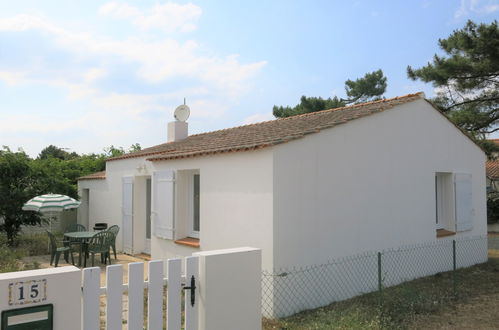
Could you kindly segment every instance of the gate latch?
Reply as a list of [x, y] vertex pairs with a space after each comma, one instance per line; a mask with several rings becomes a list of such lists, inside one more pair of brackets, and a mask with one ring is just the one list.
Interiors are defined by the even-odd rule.
[[181, 288], [184, 290], [190, 290], [190, 294], [191, 306], [194, 307], [195, 303], [195, 291], [196, 287], [195, 282], [195, 278], [192, 274], [190, 282], [190, 286]]

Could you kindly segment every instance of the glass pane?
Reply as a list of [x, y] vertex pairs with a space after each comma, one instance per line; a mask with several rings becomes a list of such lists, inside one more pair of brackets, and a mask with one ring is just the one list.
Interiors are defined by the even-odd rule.
[[200, 175], [195, 173], [194, 177], [194, 181], [193, 206], [193, 231], [199, 232], [200, 230]]
[[151, 238], [151, 179], [147, 179], [146, 184], [146, 238], [149, 239]]

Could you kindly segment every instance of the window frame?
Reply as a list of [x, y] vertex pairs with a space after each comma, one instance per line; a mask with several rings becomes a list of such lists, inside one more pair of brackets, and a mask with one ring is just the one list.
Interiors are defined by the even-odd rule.
[[445, 228], [445, 215], [444, 217], [445, 208], [444, 204], [445, 200], [443, 189], [443, 178], [441, 174], [437, 172], [435, 175], [435, 202], [436, 212], [435, 211], [436, 218], [436, 228], [437, 230]]
[[[194, 192], [195, 194], [194, 187], [194, 176], [198, 175], [200, 181], [200, 175], [199, 171], [195, 171], [189, 176], [188, 183], [188, 219], [187, 224], [188, 228], [187, 229], [188, 237], [199, 239], [200, 237], [200, 230], [195, 232], [194, 227]], [[201, 203], [199, 203], [198, 213], [200, 216]], [[200, 187], [201, 183], [199, 180], [199, 196], [201, 192]], [[201, 218], [199, 221], [199, 228], [200, 226]]]

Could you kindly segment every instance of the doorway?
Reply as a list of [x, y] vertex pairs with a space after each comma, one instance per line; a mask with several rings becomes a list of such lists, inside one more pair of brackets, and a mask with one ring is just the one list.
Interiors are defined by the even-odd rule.
[[90, 189], [82, 189], [81, 203], [80, 210], [80, 224], [84, 225], [86, 227], [84, 228], [89, 228], [89, 222], [90, 202]]

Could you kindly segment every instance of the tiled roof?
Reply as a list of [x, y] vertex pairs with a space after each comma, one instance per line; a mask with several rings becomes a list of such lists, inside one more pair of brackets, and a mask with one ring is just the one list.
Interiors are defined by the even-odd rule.
[[486, 162], [486, 176], [491, 179], [494, 179], [499, 178], [499, 160], [490, 160]]
[[304, 137], [305, 135], [314, 133], [363, 117], [389, 109], [401, 104], [424, 98], [424, 94], [422, 92], [398, 97], [316, 112], [242, 126], [189, 136], [185, 139], [180, 141], [161, 144], [132, 153], [109, 159], [108, 161], [130, 158], [149, 156], [148, 160], [153, 161], [182, 158], [229, 152], [253, 150], [275, 145]]
[[78, 178], [77, 180], [98, 180], [105, 179], [106, 177], [106, 172], [104, 171], [100, 171], [102, 172], [98, 172], [94, 173], [84, 176]]

